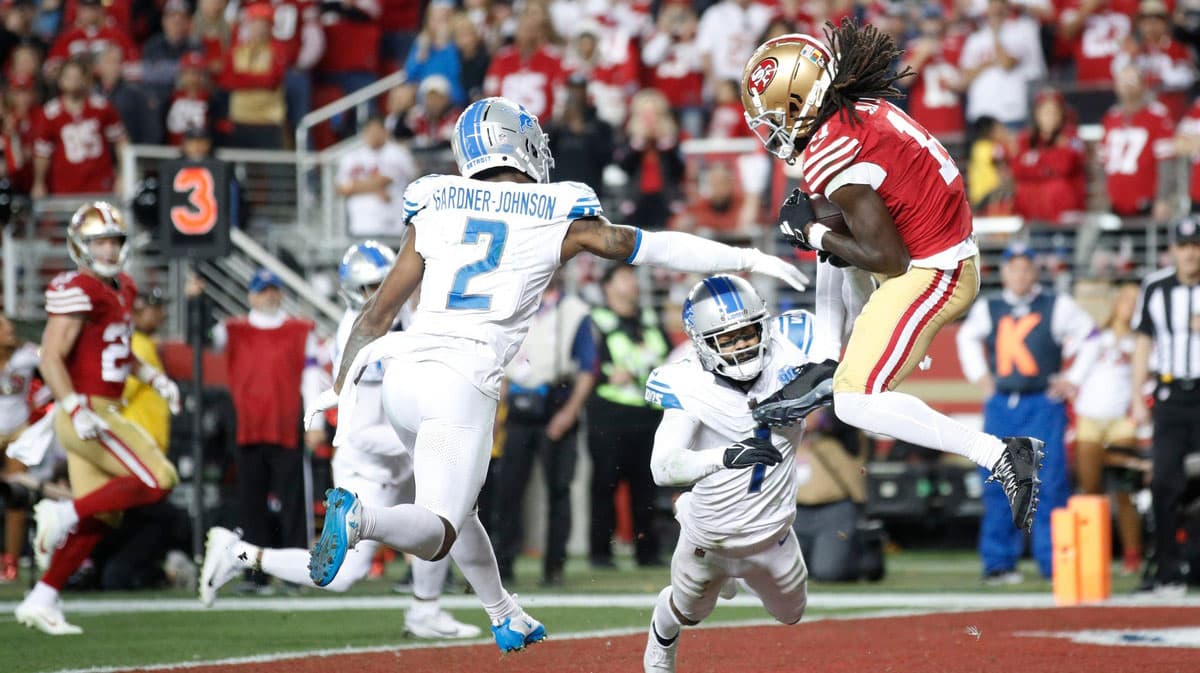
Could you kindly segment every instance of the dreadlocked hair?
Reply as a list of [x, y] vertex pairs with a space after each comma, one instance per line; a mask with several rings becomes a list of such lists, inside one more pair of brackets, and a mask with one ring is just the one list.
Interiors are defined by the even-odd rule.
[[894, 83], [915, 73], [907, 66], [903, 72], [893, 73], [892, 64], [902, 53], [891, 36], [870, 25], [861, 26], [854, 19], [846, 18], [836, 28], [832, 22], [826, 22], [825, 35], [832, 52], [836, 71], [812, 128], [818, 128], [836, 114], [844, 119], [848, 118], [851, 126], [862, 122], [855, 108], [855, 102], [869, 98], [897, 98], [903, 96]]

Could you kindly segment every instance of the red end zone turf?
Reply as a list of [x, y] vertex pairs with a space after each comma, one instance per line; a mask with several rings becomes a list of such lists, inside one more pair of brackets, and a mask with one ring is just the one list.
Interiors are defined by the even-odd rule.
[[[682, 673], [777, 673], [1195, 673], [1200, 670], [1200, 608], [1070, 608], [1060, 609], [971, 612], [904, 617], [812, 621], [793, 627], [746, 627], [684, 631], [677, 669]], [[333, 670], [360, 673], [640, 673], [644, 634], [617, 637], [550, 641], [518, 654], [501, 657], [493, 646], [450, 647], [363, 654], [334, 655], [251, 664], [189, 667], [190, 673], [328, 673]]]

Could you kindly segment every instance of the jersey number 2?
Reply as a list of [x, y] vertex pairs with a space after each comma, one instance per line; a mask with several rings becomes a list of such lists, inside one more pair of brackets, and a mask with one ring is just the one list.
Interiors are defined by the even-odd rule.
[[446, 305], [448, 309], [465, 310], [488, 310], [491, 305], [492, 296], [488, 294], [467, 294], [467, 286], [473, 277], [493, 271], [497, 268], [507, 240], [507, 226], [503, 221], [475, 219], [468, 219], [462, 242], [466, 244], [477, 244], [482, 233], [490, 237], [485, 256], [481, 259], [459, 268], [454, 277], [453, 283], [449, 292]]

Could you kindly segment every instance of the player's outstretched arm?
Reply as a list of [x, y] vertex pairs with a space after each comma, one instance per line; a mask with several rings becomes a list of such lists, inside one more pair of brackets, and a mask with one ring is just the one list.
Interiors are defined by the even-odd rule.
[[896, 228], [891, 215], [881, 197], [869, 185], [849, 184], [839, 188], [830, 195], [830, 200], [840, 207], [852, 236], [843, 235], [833, 231], [826, 231], [821, 238], [819, 248], [841, 258], [853, 266], [874, 273], [896, 276], [906, 272], [911, 260], [907, 249]]
[[631, 264], [656, 266], [684, 272], [707, 274], [747, 271], [772, 276], [803, 292], [810, 280], [791, 264], [779, 258], [751, 248], [737, 248], [681, 232], [647, 232], [635, 227], [613, 224], [601, 217], [590, 217], [573, 221], [563, 241], [560, 258], [563, 262], [585, 251], [607, 259], [624, 261]]
[[378, 290], [369, 297], [355, 322], [342, 354], [334, 390], [340, 392], [347, 373], [359, 351], [365, 346], [388, 332], [401, 308], [421, 281], [424, 271], [424, 260], [415, 249], [416, 229], [410, 231], [406, 241], [395, 263]]
[[750, 437], [726, 446], [710, 449], [692, 450], [691, 448], [701, 424], [700, 420], [685, 410], [668, 408], [664, 410], [663, 418], [656, 432], [654, 446], [651, 458], [651, 471], [657, 485], [682, 487], [691, 485], [722, 469], [744, 469], [757, 464], [774, 465], [782, 461], [782, 456], [769, 439]]

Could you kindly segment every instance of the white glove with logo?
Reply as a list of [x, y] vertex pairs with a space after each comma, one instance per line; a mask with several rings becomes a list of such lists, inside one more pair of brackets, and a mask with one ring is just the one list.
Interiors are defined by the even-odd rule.
[[73, 393], [61, 401], [62, 408], [69, 415], [76, 433], [80, 439], [87, 440], [96, 438], [102, 432], [110, 429], [106, 422], [89, 408], [86, 405], [86, 397]]
[[757, 251], [758, 253], [751, 264], [749, 271], [773, 277], [785, 282], [797, 290], [802, 292], [809, 286], [810, 282], [809, 278], [797, 269], [794, 264], [775, 256]]
[[325, 411], [338, 405], [339, 395], [331, 388], [323, 391], [313, 403], [306, 409], [304, 419], [304, 427], [306, 431], [314, 429], [314, 423], [319, 416]]
[[169, 409], [172, 415], [178, 415], [181, 411], [181, 393], [176, 383], [165, 374], [160, 372], [155, 375], [149, 382], [153, 388], [168, 404]]

